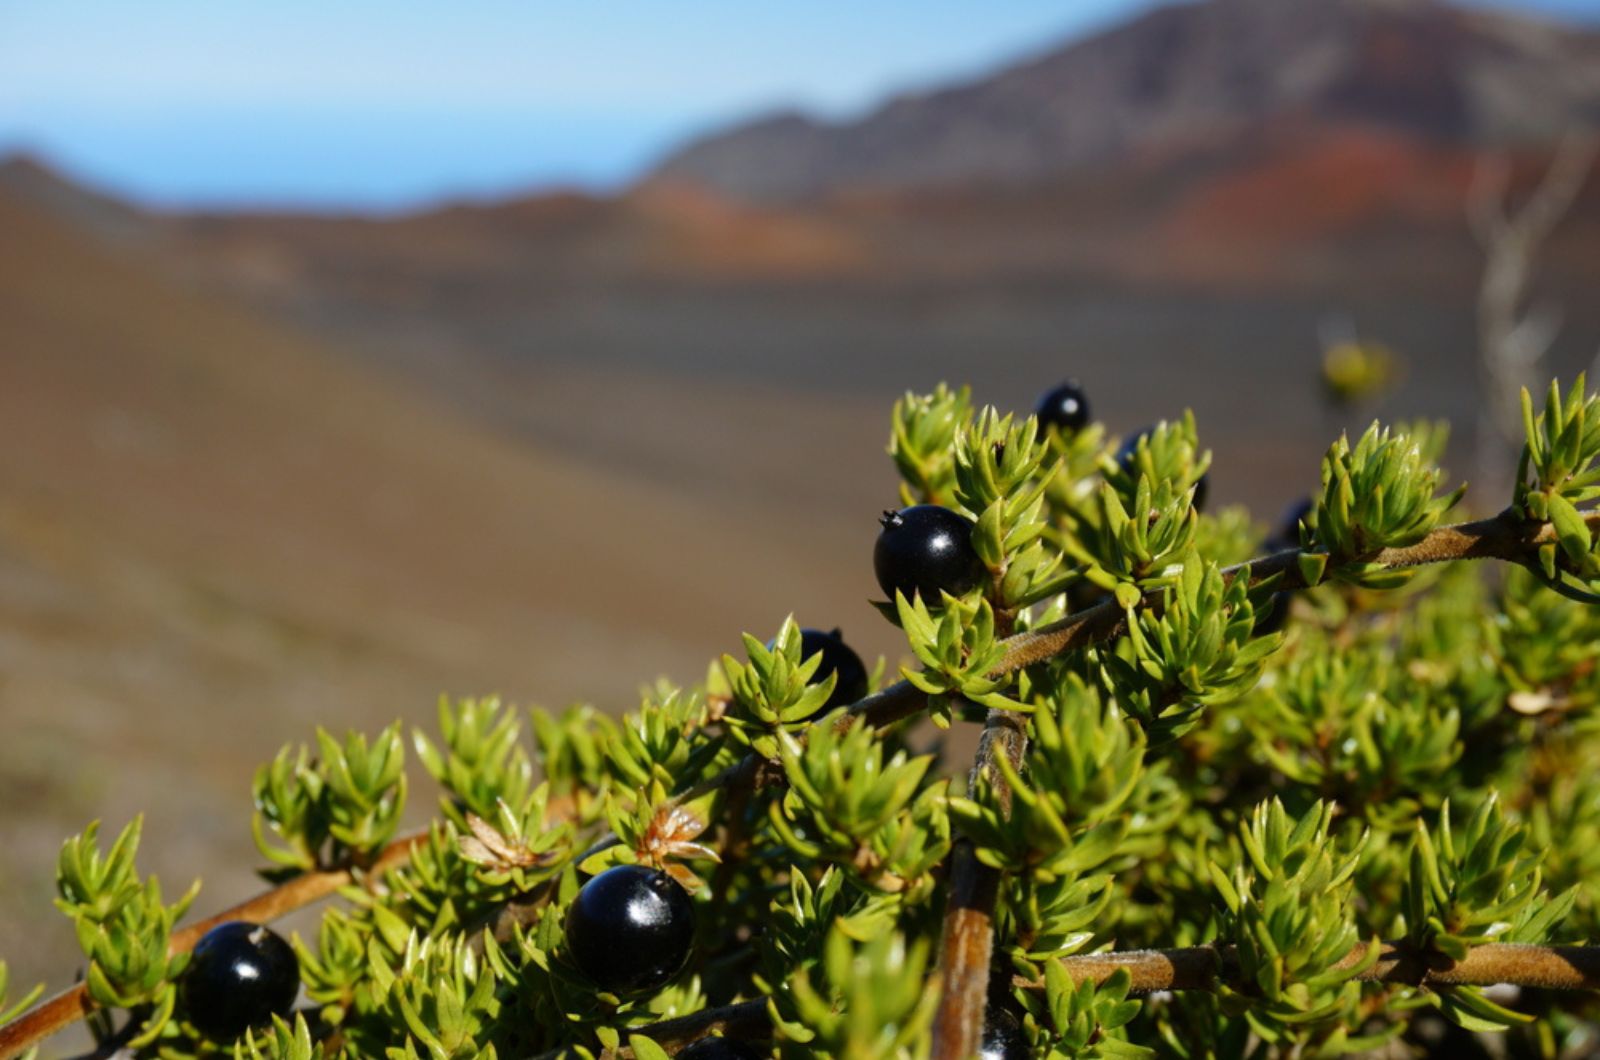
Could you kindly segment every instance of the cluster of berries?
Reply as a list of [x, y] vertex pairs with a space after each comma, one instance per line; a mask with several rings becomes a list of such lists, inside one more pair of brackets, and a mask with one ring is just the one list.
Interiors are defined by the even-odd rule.
[[[674, 977], [688, 961], [694, 937], [694, 909], [687, 892], [665, 872], [639, 864], [612, 867], [589, 880], [580, 890], [568, 914], [565, 933], [568, 953], [581, 972], [602, 989], [618, 994], [654, 991]], [[970, 543], [974, 522], [953, 510], [936, 505], [918, 505], [885, 514], [873, 559], [879, 585], [892, 600], [896, 592], [936, 599], [941, 591], [959, 595], [975, 587], [988, 572]], [[814, 680], [820, 682], [835, 675], [836, 685], [823, 710], [857, 701], [867, 692], [867, 671], [858, 654], [845, 643], [839, 630], [807, 629], [801, 631], [802, 658], [822, 655]], [[1037, 409], [1042, 426], [1075, 432], [1090, 422], [1087, 401], [1078, 385], [1069, 382], [1045, 395]], [[1014, 1015], [993, 1005], [980, 1052], [984, 1060], [1012, 1060], [1029, 1054]], [[742, 1043], [724, 1038], [706, 1038], [678, 1055], [694, 1060], [736, 1060], [759, 1055]]]

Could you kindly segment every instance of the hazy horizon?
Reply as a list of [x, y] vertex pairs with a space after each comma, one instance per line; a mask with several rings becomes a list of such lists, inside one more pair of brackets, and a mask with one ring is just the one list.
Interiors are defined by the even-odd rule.
[[[267, 8], [220, 8], [187, 0], [152, 11], [92, 0], [50, 4], [12, 1], [0, 5], [0, 153], [30, 153], [88, 185], [148, 206], [171, 208], [275, 208], [385, 212], [462, 199], [502, 197], [560, 185], [605, 193], [626, 185], [687, 137], [761, 113], [790, 108], [841, 120], [869, 110], [889, 96], [967, 79], [1157, 6], [1153, 0], [1094, 0], [1070, 7], [1025, 0], [995, 11], [964, 0], [912, 5], [898, 0], [863, 11], [835, 3], [754, 12], [725, 0], [630, 12], [627, 19], [487, 1], [446, 18], [359, 1], [331, 10], [297, 0]], [[1497, 5], [1586, 22], [1600, 18], [1595, 0], [1524, 0]]]

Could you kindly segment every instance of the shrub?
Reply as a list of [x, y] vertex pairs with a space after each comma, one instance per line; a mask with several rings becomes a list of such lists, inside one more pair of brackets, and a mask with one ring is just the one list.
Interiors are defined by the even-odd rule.
[[[664, 1057], [710, 1037], [705, 1055], [967, 1058], [989, 1028], [990, 1049], [1044, 1056], [1313, 1056], [1390, 1048], [1462, 1055], [1567, 1056], [1595, 1038], [1600, 950], [1582, 945], [1600, 929], [1599, 612], [1600, 409], [1581, 381], [1537, 414], [1524, 395], [1527, 438], [1512, 504], [1488, 520], [1446, 525], [1463, 492], [1441, 493], [1439, 426], [1374, 428], [1330, 447], [1304, 518], [1264, 539], [1242, 512], [1194, 509], [1210, 463], [1191, 415], [1153, 425], [1123, 457], [1099, 425], [973, 412], [966, 390], [908, 396], [895, 406], [890, 451], [903, 476], [902, 505], [942, 505], [965, 517], [982, 574], [952, 587], [879, 602], [916, 661], [858, 701], [819, 717], [838, 679], [787, 620], [770, 641], [750, 635], [692, 688], [658, 685], [620, 721], [585, 707], [524, 717], [496, 699], [442, 701], [437, 735], [413, 734], [417, 757], [443, 793], [431, 824], [399, 833], [407, 789], [401, 728], [285, 749], [256, 775], [254, 832], [275, 888], [206, 922], [176, 927], [194, 892], [172, 904], [136, 869], [137, 820], [104, 853], [94, 824], [63, 847], [58, 889], [89, 963], [83, 984], [33, 1009], [0, 1001], [0, 1057], [14, 1056], [81, 1015], [104, 1047], [140, 1056], [274, 1058]], [[205, 1039], [179, 988], [193, 943], [221, 920], [266, 921], [337, 893], [313, 939], [297, 939], [302, 1007], [229, 1043]], [[608, 897], [586, 896], [587, 978], [567, 941], [569, 914], [587, 881], [618, 865], [643, 865], [607, 893], [651, 897], [608, 926]], [[945, 762], [957, 722], [978, 732], [970, 771]]]

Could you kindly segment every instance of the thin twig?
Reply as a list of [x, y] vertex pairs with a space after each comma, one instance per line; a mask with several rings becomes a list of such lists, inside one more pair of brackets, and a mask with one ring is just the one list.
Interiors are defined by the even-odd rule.
[[[994, 913], [1001, 873], [979, 861], [972, 841], [964, 838], [956, 841], [951, 854], [949, 894], [942, 934], [939, 967], [941, 995], [933, 1026], [932, 1060], [964, 1060], [977, 1052], [981, 1041], [994, 939]], [[1025, 719], [1013, 712], [991, 709], [986, 721], [968, 783], [968, 792], [975, 792], [982, 777], [992, 785], [1004, 813], [1009, 816], [1012, 790], [994, 764], [998, 755], [1004, 755], [1014, 771], [1020, 771], [1027, 744]]]
[[[1459, 963], [1440, 955], [1428, 958], [1417, 955], [1401, 941], [1382, 942], [1377, 963], [1352, 977], [1358, 981], [1426, 987], [1511, 985], [1529, 988], [1569, 990], [1600, 990], [1600, 946], [1546, 946], [1527, 944], [1490, 943], [1472, 947]], [[1061, 964], [1075, 984], [1087, 980], [1101, 984], [1119, 971], [1128, 971], [1135, 994], [1169, 990], [1213, 990], [1220, 982], [1237, 982], [1239, 970], [1232, 946], [1188, 948], [1080, 955], [1063, 958]], [[1367, 944], [1356, 945], [1335, 967], [1348, 969], [1359, 965], [1367, 956]], [[1031, 989], [1039, 984], [1018, 983]]]
[[[939, 964], [940, 1000], [933, 1019], [931, 1060], [963, 1060], [977, 1053], [981, 1043], [994, 941], [994, 913], [1002, 874], [979, 860], [974, 844], [967, 837], [958, 838], [950, 854], [949, 890], [942, 930]], [[968, 794], [976, 794], [983, 783], [989, 785], [1005, 817], [1010, 818], [1012, 789], [995, 762], [1002, 756], [1014, 772], [1021, 772], [1028, 741], [1025, 718], [1015, 712], [991, 708], [986, 718], [967, 783]], [[1014, 630], [1016, 610], [995, 604], [995, 630], [1008, 637]], [[994, 570], [991, 600], [1002, 600], [1002, 570]]]
[[[1525, 523], [1506, 513], [1487, 519], [1437, 528], [1414, 546], [1381, 550], [1367, 561], [1388, 569], [1404, 569], [1459, 560], [1494, 559], [1516, 562], [1532, 560], [1539, 545], [1556, 540], [1549, 523]], [[1002, 642], [1005, 652], [1001, 662], [989, 676], [998, 677], [1116, 637], [1125, 630], [1126, 615], [1113, 598], [1100, 603], [1039, 628], [1014, 635]], [[926, 695], [903, 679], [852, 705], [839, 725], [846, 726], [859, 716], [875, 727], [882, 727], [918, 713], [926, 706]], [[1306, 583], [1297, 563], [1302, 550], [1290, 549], [1227, 568], [1221, 574], [1229, 582], [1248, 569], [1252, 588], [1273, 578], [1276, 590], [1304, 589]], [[1147, 607], [1160, 604], [1160, 589], [1144, 594]], [[1591, 529], [1600, 529], [1600, 513], [1588, 512], [1585, 517]]]

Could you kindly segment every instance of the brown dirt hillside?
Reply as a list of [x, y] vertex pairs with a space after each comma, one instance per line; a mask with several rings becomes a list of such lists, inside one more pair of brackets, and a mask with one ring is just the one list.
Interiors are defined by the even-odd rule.
[[[828, 470], [845, 450], [869, 458], [882, 444], [884, 410], [879, 405], [776, 397], [756, 386], [682, 389], [643, 375], [612, 381], [611, 413], [665, 437], [677, 422], [724, 420], [728, 461], [744, 478], [665, 482], [647, 466], [579, 466], [523, 439], [495, 435], [418, 386], [409, 388], [211, 293], [203, 296], [2, 196], [0, 203], [0, 529], [0, 848], [0, 947], [19, 982], [62, 982], [73, 962], [69, 925], [49, 911], [50, 875], [59, 839], [97, 816], [111, 829], [147, 810], [145, 863], [176, 889], [204, 873], [203, 907], [222, 905], [254, 889], [248, 824], [250, 768], [314, 725], [373, 728], [391, 719], [430, 720], [437, 693], [490, 693], [551, 704], [586, 696], [613, 710], [632, 706], [638, 684], [663, 672], [691, 680], [744, 629], [774, 629], [787, 610], [856, 628], [871, 643], [869, 548], [877, 487], [827, 488]], [[741, 443], [739, 432], [758, 420], [790, 427], [818, 464]], [[533, 384], [561, 395], [575, 385], [554, 372]], [[601, 416], [582, 429], [600, 438], [612, 429]], [[429, 786], [419, 783], [415, 803], [432, 803]], [[829, 501], [809, 516], [806, 500]]]

